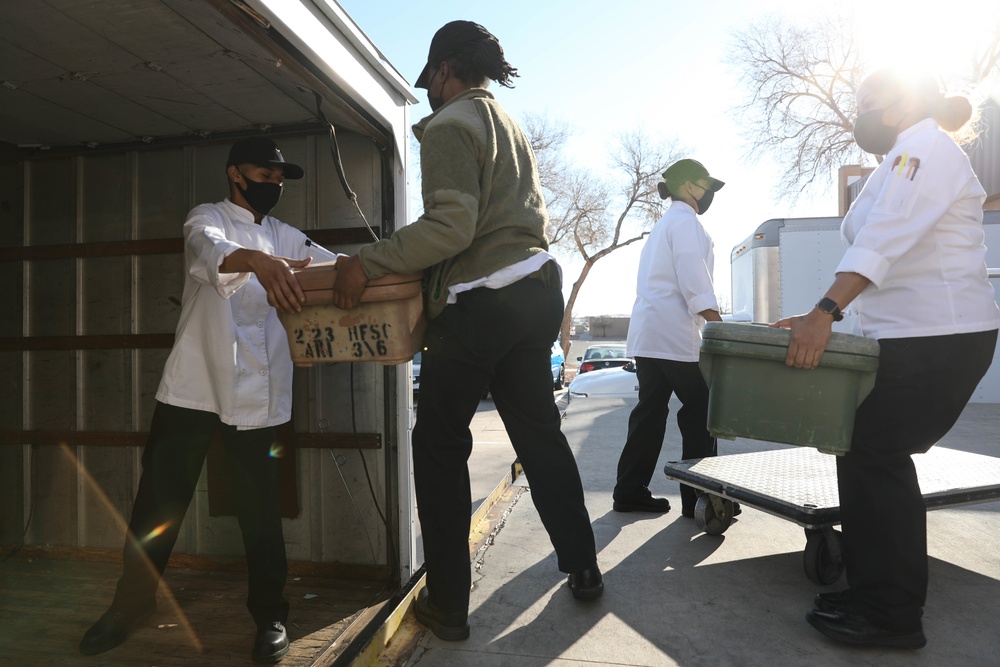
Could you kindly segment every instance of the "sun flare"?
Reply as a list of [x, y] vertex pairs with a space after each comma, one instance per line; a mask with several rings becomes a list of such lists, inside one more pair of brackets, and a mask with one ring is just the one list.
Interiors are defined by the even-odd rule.
[[[884, 2], [868, 2], [855, 6], [858, 30], [856, 36], [866, 60], [872, 68], [887, 66], [919, 72], [927, 72], [946, 84], [949, 93], [997, 94], [997, 65], [987, 66], [999, 52], [996, 44], [1000, 36], [1000, 4], [994, 0], [953, 0], [945, 5], [941, 11], [931, 11], [914, 3], [893, 0]], [[983, 81], [979, 80], [987, 70], [992, 70], [993, 76]]]

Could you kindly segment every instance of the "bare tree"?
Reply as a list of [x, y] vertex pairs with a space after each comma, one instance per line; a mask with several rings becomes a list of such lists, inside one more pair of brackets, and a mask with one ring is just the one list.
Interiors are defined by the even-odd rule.
[[741, 71], [741, 80], [748, 88], [748, 100], [736, 110], [749, 121], [745, 132], [750, 141], [749, 156], [769, 151], [786, 170], [777, 190], [780, 196], [794, 199], [818, 179], [825, 183], [839, 165], [857, 162], [863, 155], [853, 141], [853, 119], [856, 114], [854, 94], [863, 73], [861, 53], [849, 21], [843, 18], [818, 18], [808, 25], [791, 24], [781, 17], [773, 14], [735, 33], [727, 60]]
[[662, 212], [662, 202], [657, 193], [656, 185], [666, 167], [680, 156], [676, 144], [655, 142], [639, 131], [622, 134], [611, 160], [617, 179], [602, 178], [586, 170], [570, 167], [562, 157], [562, 150], [569, 133], [565, 125], [556, 124], [543, 117], [532, 116], [525, 121], [524, 127], [537, 156], [550, 219], [549, 235], [551, 246], [576, 253], [583, 261], [583, 267], [573, 286], [567, 301], [560, 333], [564, 354], [568, 354], [574, 305], [584, 284], [596, 262], [613, 252], [643, 239]]
[[[855, 39], [858, 24], [852, 15], [828, 14], [814, 17], [807, 23], [793, 23], [778, 15], [768, 16], [734, 33], [726, 60], [740, 71], [742, 83], [747, 87], [747, 100], [735, 110], [747, 121], [745, 135], [749, 141], [748, 157], [766, 152], [773, 155], [785, 171], [778, 188], [778, 196], [794, 199], [815, 184], [828, 184], [836, 169], [844, 164], [861, 163], [867, 159], [853, 141], [853, 122], [856, 115], [855, 91], [869, 66], [861, 44]], [[965, 93], [997, 74], [1000, 61], [1000, 30], [984, 31], [969, 39], [970, 58], [967, 71], [943, 73], [943, 88]], [[997, 24], [996, 12], [980, 19]]]

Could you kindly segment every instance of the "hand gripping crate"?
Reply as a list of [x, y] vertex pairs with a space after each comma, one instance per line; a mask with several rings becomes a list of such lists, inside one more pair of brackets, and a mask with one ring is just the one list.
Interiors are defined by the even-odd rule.
[[349, 362], [378, 362], [389, 366], [410, 361], [421, 346], [426, 323], [423, 313], [421, 274], [391, 274], [369, 282], [362, 294], [360, 304], [352, 310], [343, 310], [333, 305], [333, 285], [336, 275], [336, 262], [324, 262], [293, 272], [306, 296], [300, 313], [279, 312], [279, 317], [286, 330], [293, 363], [297, 366], [311, 366], [318, 363]]

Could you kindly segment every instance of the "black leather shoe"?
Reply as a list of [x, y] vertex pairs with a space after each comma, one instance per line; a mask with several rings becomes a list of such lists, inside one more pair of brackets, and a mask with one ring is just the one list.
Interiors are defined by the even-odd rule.
[[604, 587], [602, 575], [596, 564], [588, 568], [577, 572], [571, 573], [568, 577], [568, 585], [574, 597], [579, 600], [594, 600], [600, 597], [603, 593]]
[[814, 609], [826, 612], [834, 612], [851, 611], [853, 608], [850, 588], [843, 591], [818, 593], [814, 599]]
[[419, 622], [428, 628], [440, 639], [447, 641], [459, 641], [469, 638], [471, 630], [467, 612], [445, 612], [437, 608], [430, 600], [428, 588], [423, 588], [418, 594], [414, 607], [416, 617]]
[[613, 510], [619, 512], [632, 512], [636, 511], [658, 513], [667, 513], [670, 509], [669, 501], [665, 498], [661, 498], [653, 497], [651, 493], [647, 487], [642, 487], [633, 497], [621, 500], [615, 499], [613, 503]]
[[110, 609], [86, 632], [79, 645], [80, 652], [84, 655], [96, 655], [107, 651], [121, 644], [145, 621], [154, 613], [155, 607], [135, 612], [127, 613]]
[[904, 631], [892, 630], [877, 627], [862, 615], [851, 611], [831, 612], [812, 610], [807, 613], [806, 620], [815, 628], [827, 637], [852, 646], [915, 649], [923, 648], [926, 644], [926, 639], [919, 625], [915, 630]]
[[268, 624], [258, 626], [252, 651], [252, 661], [258, 663], [277, 663], [287, 654], [290, 644], [285, 627], [281, 622], [275, 621]]

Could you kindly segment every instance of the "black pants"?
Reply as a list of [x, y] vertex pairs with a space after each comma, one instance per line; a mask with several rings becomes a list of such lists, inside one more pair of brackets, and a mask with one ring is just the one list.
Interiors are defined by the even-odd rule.
[[471, 583], [468, 537], [472, 510], [468, 462], [474, 444], [469, 426], [487, 386], [530, 484], [531, 497], [557, 554], [560, 571], [576, 572], [596, 563], [596, 549], [577, 464], [560, 426], [560, 414], [554, 403], [550, 359], [551, 345], [558, 333], [563, 311], [563, 301], [557, 275], [545, 280], [528, 277], [502, 289], [479, 288], [459, 295], [457, 304], [448, 305], [428, 328], [422, 360], [420, 394], [413, 436], [415, 490], [424, 548], [428, 590], [434, 605], [449, 613], [467, 613]]
[[[614, 500], [628, 502], [649, 485], [663, 444], [669, 412], [668, 404], [672, 394], [676, 393], [683, 406], [677, 412], [677, 422], [682, 438], [682, 459], [716, 456], [718, 441], [707, 431], [708, 388], [697, 363], [638, 357], [636, 361], [636, 373], [639, 385], [639, 398], [629, 417], [627, 439], [619, 460]], [[696, 499], [694, 488], [681, 484], [682, 510], [689, 514], [693, 511]]]
[[277, 460], [269, 455], [276, 429], [268, 428], [238, 431], [235, 427], [222, 424], [215, 413], [186, 409], [157, 402], [142, 459], [143, 469], [123, 551], [124, 572], [117, 586], [113, 607], [127, 613], [155, 606], [156, 589], [175, 543], [213, 437], [219, 430], [224, 445], [231, 486], [237, 501], [237, 517], [242, 533], [248, 568], [248, 609], [258, 625], [287, 620], [288, 604], [282, 593], [288, 571], [277, 492]]
[[879, 368], [873, 390], [857, 410], [850, 453], [837, 459], [838, 477], [846, 572], [852, 595], [862, 613], [876, 626], [903, 631], [918, 629], [927, 590], [926, 510], [910, 454], [925, 452], [951, 429], [990, 365], [997, 340], [997, 331], [930, 337], [880, 340]]

